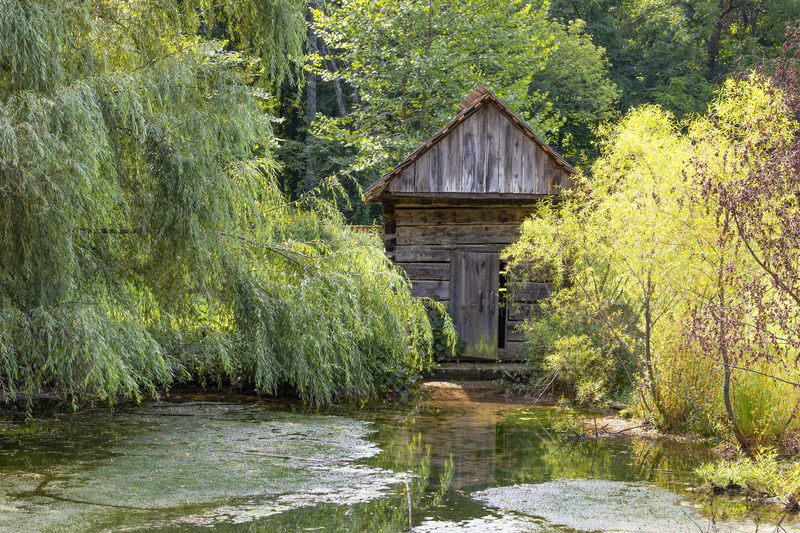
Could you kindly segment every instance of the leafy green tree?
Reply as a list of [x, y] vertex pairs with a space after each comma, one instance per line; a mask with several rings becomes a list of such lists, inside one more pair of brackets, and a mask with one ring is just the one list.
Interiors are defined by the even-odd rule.
[[[542, 11], [525, 1], [503, 2], [498, 1], [457, 3], [438, 0], [424, 1], [416, 0], [384, 1], [346, 0], [326, 13], [315, 11], [315, 20], [319, 33], [342, 66], [335, 75], [321, 70], [318, 75], [339, 77], [354, 91], [358, 102], [346, 117], [317, 116], [315, 135], [353, 148], [356, 154], [341, 174], [370, 171], [363, 175], [372, 179], [409, 153], [453, 116], [461, 99], [478, 84], [484, 85], [522, 114], [542, 133], [557, 126], [544, 112], [530, 114], [543, 97], [528, 92], [532, 76], [544, 65], [552, 40]], [[311, 58], [321, 65], [323, 57]]]
[[718, 264], [719, 289], [715, 298], [697, 307], [692, 332], [695, 340], [709, 352], [715, 354], [724, 367], [724, 395], [725, 407], [739, 445], [750, 453], [755, 451], [737, 423], [731, 389], [733, 368], [751, 366], [760, 361], [797, 361], [795, 354], [800, 346], [800, 325], [797, 320], [800, 297], [798, 284], [799, 246], [797, 195], [800, 191], [797, 175], [799, 151], [797, 141], [798, 71], [793, 54], [800, 44], [793, 32], [787, 31], [787, 48], [772, 66], [777, 67], [771, 78], [764, 78], [765, 66], [745, 79], [726, 83], [706, 119], [698, 121], [689, 132], [697, 145], [709, 147], [697, 156], [688, 172], [697, 185], [697, 197], [715, 214], [719, 240], [746, 257], [738, 264], [722, 256]]
[[604, 47], [611, 65], [610, 76], [622, 93], [621, 104], [623, 110], [646, 103], [659, 104], [679, 117], [706, 112], [706, 104], [712, 101], [716, 85], [743, 65], [752, 65], [777, 56], [782, 45], [785, 23], [800, 19], [800, 5], [790, 0], [693, 0], [686, 2], [660, 0], [653, 2], [635, 1], [622, 4], [607, 0], [585, 0], [575, 1], [555, 0], [549, 4], [548, 17], [560, 21], [579, 19], [586, 21], [586, 33], [592, 36], [595, 45]]
[[590, 35], [585, 33], [585, 21], [576, 20], [564, 25], [556, 21], [549, 27], [554, 37], [554, 47], [543, 69], [534, 73], [531, 79], [530, 90], [545, 95], [547, 100], [542, 104], [552, 106], [551, 111], [561, 122], [556, 135], [556, 146], [559, 152], [570, 160], [595, 159], [596, 153], [594, 130], [602, 123], [616, 116], [616, 107], [620, 94], [615, 84], [608, 78], [609, 66], [604, 49], [593, 44]]
[[[520, 240], [506, 251], [513, 262], [533, 270], [552, 272], [557, 283], [570, 283], [566, 296], [558, 294], [545, 306], [545, 322], [553, 323], [552, 317], [584, 317], [577, 320], [555, 320], [562, 325], [551, 331], [557, 339], [544, 344], [556, 347], [559, 336], [574, 338], [591, 333], [592, 345], [607, 359], [618, 359], [623, 368], [628, 359], [638, 367], [638, 378], [650, 394], [654, 414], [662, 416], [657, 364], [653, 354], [654, 331], [673, 301], [687, 250], [675, 236], [689, 237], [687, 215], [678, 204], [684, 189], [682, 171], [689, 153], [687, 142], [679, 139], [669, 116], [656, 108], [642, 108], [630, 114], [605, 135], [604, 155], [593, 166], [592, 177], [578, 176], [576, 189], [569, 192], [557, 211], [547, 207], [541, 216], [525, 221]], [[604, 373], [594, 372], [589, 365], [583, 365], [587, 384], [599, 379], [611, 382], [613, 365]], [[629, 386], [637, 384], [636, 375], [627, 377]]]
[[[796, 142], [796, 68], [793, 61], [779, 62], [771, 81], [757, 74], [726, 82], [707, 115], [688, 122], [684, 135], [670, 115], [651, 107], [638, 108], [607, 132], [603, 156], [594, 164], [591, 178], [581, 177], [557, 211], [544, 209], [539, 218], [525, 222], [521, 240], [508, 250], [514, 271], [549, 269], [558, 281], [570, 282], [542, 306], [542, 313], [526, 326], [530, 344], [540, 344], [549, 370], [562, 370], [577, 386], [609, 383], [611, 368], [592, 363], [603, 354], [608, 360], [629, 352], [639, 364], [640, 404], [666, 427], [684, 427], [687, 423], [732, 436], [747, 453], [783, 437], [793, 423], [797, 399], [786, 400], [786, 387], [797, 387], [798, 311], [795, 234], [797, 149]], [[772, 382], [768, 401], [753, 392]]]
[[[76, 402], [140, 396], [178, 380], [222, 381], [255, 385], [260, 392], [274, 392], [281, 383], [291, 385], [308, 401], [325, 402], [342, 395], [365, 397], [379, 393], [390, 377], [403, 387], [426, 363], [430, 331], [424, 308], [411, 298], [405, 281], [387, 265], [376, 240], [344, 229], [337, 216], [311, 194], [302, 205], [286, 205], [275, 181], [274, 138], [267, 109], [270, 90], [286, 79], [299, 58], [306, 29], [300, 0], [218, 2], [175, 0], [133, 2], [82, 0], [78, 2], [1, 0], [0, 5], [0, 392], [6, 401], [47, 388]], [[230, 41], [214, 40], [220, 28]]]
[[[288, 189], [296, 195], [334, 176], [348, 193], [339, 206], [351, 222], [371, 223], [381, 212], [361, 202], [360, 189], [409, 153], [454, 115], [457, 102], [478, 83], [490, 88], [530, 121], [543, 136], [559, 142], [560, 148], [575, 160], [596, 155], [592, 128], [613, 115], [618, 92], [607, 76], [608, 66], [603, 49], [593, 45], [580, 20], [566, 25], [546, 22], [541, 9], [534, 9], [529, 2], [487, 2], [458, 5], [446, 2], [410, 0], [404, 3], [352, 1], [324, 6], [318, 3], [310, 30], [314, 35], [316, 49], [308, 48], [304, 110], [307, 120], [300, 128], [300, 107], [283, 106], [286, 128], [280, 125], [281, 136], [287, 139], [279, 155]], [[301, 157], [314, 161], [313, 176], [310, 167], [301, 165]]]

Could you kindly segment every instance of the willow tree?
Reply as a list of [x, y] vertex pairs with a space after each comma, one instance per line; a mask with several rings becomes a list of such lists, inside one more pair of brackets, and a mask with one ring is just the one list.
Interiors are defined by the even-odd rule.
[[[335, 217], [285, 206], [272, 181], [275, 165], [270, 152], [275, 142], [266, 110], [270, 90], [290, 74], [304, 38], [303, 2], [298, 0], [210, 2], [206, 0], [114, 1], [0, 0], [0, 392], [6, 399], [48, 388], [73, 399], [135, 397], [178, 379], [207, 378], [253, 383], [265, 393], [288, 381], [307, 398], [321, 402], [346, 393], [362, 396], [376, 393], [378, 376], [397, 366], [415, 367], [427, 330], [401, 279], [387, 269], [372, 243], [341, 228]], [[358, 260], [344, 260], [339, 248], [362, 254]]]

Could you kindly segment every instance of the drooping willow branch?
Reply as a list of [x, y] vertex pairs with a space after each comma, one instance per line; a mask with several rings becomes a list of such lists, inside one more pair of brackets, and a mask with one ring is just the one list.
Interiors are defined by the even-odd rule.
[[127, 235], [132, 234], [140, 234], [145, 232], [145, 228], [139, 227], [137, 228], [80, 228], [79, 230], [84, 233], [94, 234], [92, 233], [101, 234]]

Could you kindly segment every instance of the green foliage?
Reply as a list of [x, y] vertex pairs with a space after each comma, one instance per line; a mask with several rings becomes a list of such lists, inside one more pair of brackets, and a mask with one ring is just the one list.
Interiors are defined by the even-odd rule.
[[[779, 443], [796, 427], [797, 362], [790, 347], [795, 346], [797, 302], [785, 292], [793, 277], [778, 278], [758, 264], [759, 254], [770, 254], [774, 265], [795, 265], [794, 252], [776, 244], [790, 237], [785, 229], [796, 212], [788, 194], [764, 195], [764, 205], [747, 219], [755, 237], [744, 243], [732, 220], [742, 221], [744, 203], [730, 204], [731, 193], [749, 199], [774, 176], [787, 176], [786, 172], [765, 173], [772, 161], [794, 161], [793, 156], [776, 156], [796, 128], [778, 84], [755, 76], [726, 84], [708, 114], [684, 125], [688, 133], [682, 134], [670, 115], [655, 107], [642, 107], [605, 132], [604, 155], [594, 163], [592, 177], [580, 176], [558, 207], [545, 204], [536, 217], [524, 223], [520, 240], [507, 250], [511, 270], [524, 276], [547, 271], [558, 289], [540, 306], [541, 312], [525, 325], [526, 340], [542, 372], [552, 372], [587, 396], [600, 393], [609, 382], [615, 356], [619, 363], [629, 357], [630, 384], [637, 386], [639, 410], [664, 428], [694, 430], [709, 435], [735, 435], [753, 446]], [[719, 209], [727, 201], [733, 215]]]
[[[800, 421], [793, 414], [797, 407], [799, 399], [793, 386], [786, 383], [778, 382], [763, 375], [747, 372], [738, 375], [736, 381], [735, 411], [739, 428], [752, 444], [757, 447], [777, 444], [793, 432], [800, 430]], [[772, 364], [763, 363], [752, 368], [767, 374], [773, 374], [783, 378], [793, 378], [793, 374], [790, 370], [793, 365], [790, 361], [776, 362]]]
[[[686, 345], [686, 319], [675, 313], [661, 327], [657, 328], [654, 350], [654, 360], [659, 370], [657, 386], [659, 387], [662, 410], [658, 421], [662, 427], [677, 431], [692, 431], [708, 438], [726, 434], [722, 394], [720, 386], [720, 368], [716, 362], [706, 357], [702, 353]], [[652, 416], [640, 396], [640, 403], [633, 411], [642, 416]]]
[[[687, 157], [687, 143], [678, 139], [668, 116], [657, 108], [642, 108], [626, 117], [606, 138], [604, 156], [595, 163], [592, 177], [577, 176], [575, 189], [567, 193], [558, 207], [544, 203], [535, 216], [523, 223], [520, 239], [506, 250], [513, 271], [524, 277], [531, 272], [548, 272], [554, 282], [563, 287], [543, 306], [544, 312], [536, 324], [527, 326], [533, 344], [555, 347], [558, 339], [587, 336], [602, 356], [582, 350], [587, 362], [599, 357], [617, 361], [606, 366], [607, 372], [599, 376], [587, 370], [583, 388], [599, 393], [604, 387], [599, 384], [614, 382], [617, 395], [641, 379], [649, 384], [652, 396], [658, 399], [659, 393], [654, 388], [658, 370], [652, 356], [653, 330], [663, 317], [672, 299], [679, 272], [675, 267], [687, 252], [674, 237], [678, 232], [690, 238], [683, 226], [689, 215], [680, 211], [679, 200], [683, 186], [682, 169]], [[565, 349], [563, 359], [571, 352]], [[639, 370], [631, 373], [631, 366]]]
[[[38, 307], [29, 313], [23, 313], [17, 309], [3, 309], [0, 319], [0, 390], [5, 398], [12, 398], [18, 394], [29, 394], [46, 385], [61, 393], [84, 391], [96, 398], [112, 402], [117, 394], [141, 400], [141, 388], [152, 395], [156, 388], [170, 382], [172, 369], [163, 349], [135, 317], [118, 311], [115, 316], [98, 313], [95, 306], [75, 304], [59, 307]], [[74, 396], [70, 399], [74, 408], [79, 404]]]
[[800, 5], [788, 0], [762, 0], [722, 3], [715, 0], [694, 0], [687, 2], [668, 0], [644, 1], [638, 0], [621, 4], [612, 0], [585, 0], [577, 1], [555, 0], [549, 3], [548, 18], [564, 22], [579, 19], [586, 22], [586, 33], [591, 35], [594, 45], [604, 47], [611, 66], [609, 76], [621, 91], [620, 103], [623, 111], [644, 104], [657, 104], [679, 117], [705, 112], [714, 95], [715, 85], [744, 65], [750, 65], [778, 56], [783, 40], [785, 23], [800, 19]]
[[[406, 281], [384, 260], [378, 240], [350, 232], [316, 190], [299, 203], [287, 206], [276, 183], [268, 88], [286, 78], [298, 58], [305, 31], [301, 1], [287, 0], [272, 3], [183, 1], [144, 2], [88, 1], [73, 2], [1, 0], [0, 5], [0, 265], [0, 391], [6, 401], [48, 390], [72, 402], [112, 401], [118, 397], [137, 399], [177, 380], [255, 385], [261, 393], [274, 392], [281, 383], [292, 386], [309, 402], [330, 402], [340, 397], [366, 398], [379, 394], [390, 380], [394, 389], [409, 386], [429, 364], [430, 329], [423, 306], [411, 298]], [[221, 21], [231, 42], [210, 39], [211, 27]]]
[[567, 337], [563, 336], [557, 339], [553, 350], [546, 358], [546, 366], [549, 370], [556, 371], [565, 379], [576, 383], [576, 398], [582, 403], [599, 401], [605, 394], [604, 388], [606, 377], [613, 370], [614, 362], [594, 346], [586, 335]]
[[[559, 290], [548, 299], [540, 304], [540, 308], [535, 318], [525, 323], [522, 330], [525, 336], [525, 347], [530, 356], [527, 362], [539, 376], [553, 376], [553, 388], [560, 391], [583, 403], [595, 403], [608, 398], [618, 399], [626, 395], [633, 386], [630, 374], [635, 373], [635, 362], [632, 355], [615, 335], [636, 336], [635, 325], [631, 323], [630, 313], [621, 302], [612, 302], [607, 287], [595, 286], [601, 293], [588, 294], [574, 287]], [[617, 320], [612, 329], [603, 321], [602, 314], [615, 315]], [[615, 313], [610, 310], [609, 306], [620, 307]], [[605, 307], [598, 310], [597, 305]]]
[[[359, 97], [361, 103], [346, 117], [336, 118], [318, 115], [313, 135], [325, 139], [331, 139], [356, 150], [356, 155], [342, 173], [385, 170], [398, 162], [453, 116], [461, 99], [478, 84], [486, 86], [531, 122], [537, 131], [544, 132], [553, 126], [543, 112], [530, 116], [533, 106], [543, 99], [528, 90], [532, 75], [542, 68], [552, 43], [542, 11], [524, 1], [451, 3], [438, 0], [423, 2], [417, 0], [385, 1], [347, 0], [339, 6], [329, 6], [329, 13], [315, 12], [315, 27], [343, 63], [338, 74]], [[311, 61], [320, 66], [322, 58], [311, 57]], [[319, 75], [330, 77], [331, 73], [320, 69]]]
[[778, 460], [775, 451], [763, 448], [752, 458], [742, 458], [735, 461], [723, 461], [716, 463], [706, 463], [695, 471], [704, 479], [714, 487], [727, 488], [740, 487], [746, 490], [751, 496], [768, 496], [777, 498], [794, 511], [800, 498], [800, 463], [783, 463]]
[[[245, 382], [254, 382], [260, 392], [273, 394], [280, 383], [288, 383], [298, 390], [304, 399], [318, 403], [328, 403], [343, 395], [358, 398], [369, 398], [391, 391], [402, 392], [411, 387], [432, 364], [428, 349], [432, 339], [424, 305], [410, 296], [409, 286], [398, 270], [388, 264], [376, 236], [339, 229], [338, 242], [318, 242], [326, 248], [320, 251], [305, 245], [305, 255], [283, 258], [280, 271], [267, 273], [259, 269], [260, 259], [245, 269], [231, 271], [233, 318], [237, 340], [237, 356]], [[330, 229], [322, 225], [320, 233]]]
[[458, 359], [463, 354], [466, 347], [466, 343], [458, 338], [457, 333], [454, 328], [452, 320], [444, 306], [436, 302], [437, 303], [428, 305], [428, 318], [430, 322], [432, 335], [432, 343], [431, 348], [433, 356], [437, 361]]
[[552, 105], [551, 111], [561, 123], [555, 136], [557, 150], [570, 161], [579, 161], [584, 157], [597, 158], [593, 129], [602, 123], [610, 120], [617, 115], [616, 107], [620, 94], [615, 83], [608, 78], [610, 65], [605, 55], [605, 49], [592, 43], [591, 35], [586, 34], [586, 23], [580, 19], [568, 23], [552, 22], [550, 26], [555, 45], [542, 70], [535, 72], [531, 79], [531, 90], [545, 95], [547, 107]]

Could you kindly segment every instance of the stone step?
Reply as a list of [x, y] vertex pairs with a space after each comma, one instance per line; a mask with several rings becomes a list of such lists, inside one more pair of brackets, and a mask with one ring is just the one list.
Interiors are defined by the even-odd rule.
[[504, 377], [509, 377], [509, 374], [514, 377], [529, 377], [532, 373], [527, 365], [520, 363], [478, 363], [442, 363], [439, 368], [435, 369], [432, 377], [427, 380], [447, 381], [460, 380], [464, 379], [473, 381], [488, 380], [495, 380]]

